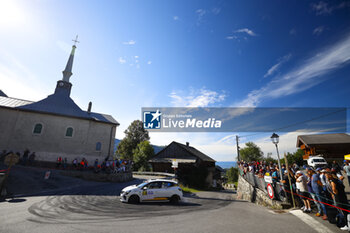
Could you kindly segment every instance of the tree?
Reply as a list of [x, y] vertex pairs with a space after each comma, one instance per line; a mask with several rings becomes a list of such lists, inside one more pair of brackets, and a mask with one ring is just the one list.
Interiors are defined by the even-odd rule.
[[261, 150], [255, 143], [251, 142], [248, 142], [244, 145], [246, 145], [246, 147], [242, 149], [240, 149], [240, 159], [244, 160], [245, 161], [261, 161], [259, 160], [263, 159], [263, 153]]
[[134, 120], [126, 130], [124, 131], [125, 135], [124, 139], [120, 142], [117, 148], [116, 154], [121, 155], [119, 156], [123, 159], [128, 159], [132, 160], [133, 158], [133, 151], [137, 146], [140, 142], [147, 141], [150, 139], [148, 132], [148, 131], [145, 130], [143, 126], [143, 122], [139, 120]]
[[152, 158], [154, 155], [154, 150], [149, 141], [141, 141], [133, 151], [134, 170], [140, 170], [145, 171], [149, 170], [149, 165], [148, 160]]
[[295, 163], [299, 165], [300, 167], [303, 163], [303, 159], [304, 151], [302, 149], [298, 149], [296, 152], [292, 153], [289, 153], [289, 151], [286, 155], [288, 163], [288, 165], [291, 165]]
[[238, 181], [238, 168], [232, 167], [231, 168], [227, 170], [226, 175], [228, 183], [233, 183]]

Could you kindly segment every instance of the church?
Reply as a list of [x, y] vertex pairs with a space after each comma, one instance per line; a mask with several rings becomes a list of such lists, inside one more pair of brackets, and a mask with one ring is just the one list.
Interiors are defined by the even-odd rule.
[[72, 85], [70, 81], [71, 76], [76, 45], [74, 43], [66, 66], [63, 72], [63, 79], [58, 81], [54, 93], [46, 98], [36, 102], [8, 97], [5, 90], [0, 90], [0, 151], [4, 150], [23, 153], [26, 149], [36, 153], [36, 160], [54, 162], [58, 157], [67, 158], [69, 162], [76, 158], [79, 160], [83, 158], [87, 159], [90, 164], [97, 158], [100, 162], [107, 157], [113, 155], [114, 144], [116, 129], [119, 124], [111, 115], [93, 112], [91, 101], [88, 105], [87, 111], [82, 110], [73, 100], [70, 96]]

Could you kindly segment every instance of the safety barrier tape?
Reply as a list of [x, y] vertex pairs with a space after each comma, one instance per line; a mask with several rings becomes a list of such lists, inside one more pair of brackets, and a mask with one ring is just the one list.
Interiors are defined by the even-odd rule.
[[[311, 200], [321, 203], [325, 205], [330, 206], [334, 208], [336, 208], [350, 213], [350, 211], [346, 209], [330, 204], [320, 201], [307, 197], [306, 197], [302, 195], [296, 194], [298, 193], [291, 192], [287, 190], [285, 190], [286, 192], [293, 193], [295, 195]], [[340, 203], [338, 204], [345, 205], [347, 204]]]
[[[315, 194], [315, 193], [308, 192], [306, 193], [312, 194], [321, 198], [322, 199], [327, 200], [325, 201], [330, 201], [334, 202], [334, 200], [333, 199], [329, 199], [320, 195]], [[348, 206], [350, 210], [350, 204], [340, 203], [338, 203], [344, 206]]]

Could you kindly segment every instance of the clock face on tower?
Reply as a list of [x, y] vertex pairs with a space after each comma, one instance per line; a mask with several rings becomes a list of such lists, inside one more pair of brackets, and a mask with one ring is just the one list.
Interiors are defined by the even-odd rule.
[[64, 86], [64, 83], [60, 82], [59, 85], [60, 86], [62, 86], [60, 87]]

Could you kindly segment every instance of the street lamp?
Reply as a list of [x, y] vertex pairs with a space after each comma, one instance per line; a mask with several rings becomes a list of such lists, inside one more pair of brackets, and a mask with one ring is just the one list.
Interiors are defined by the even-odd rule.
[[273, 133], [271, 137], [271, 139], [273, 143], [274, 145], [275, 143], [277, 153], [278, 161], [279, 171], [280, 175], [280, 179], [283, 179], [282, 174], [281, 166], [280, 162], [280, 158], [277, 144], [279, 143], [279, 135], [278, 135], [275, 133]]

